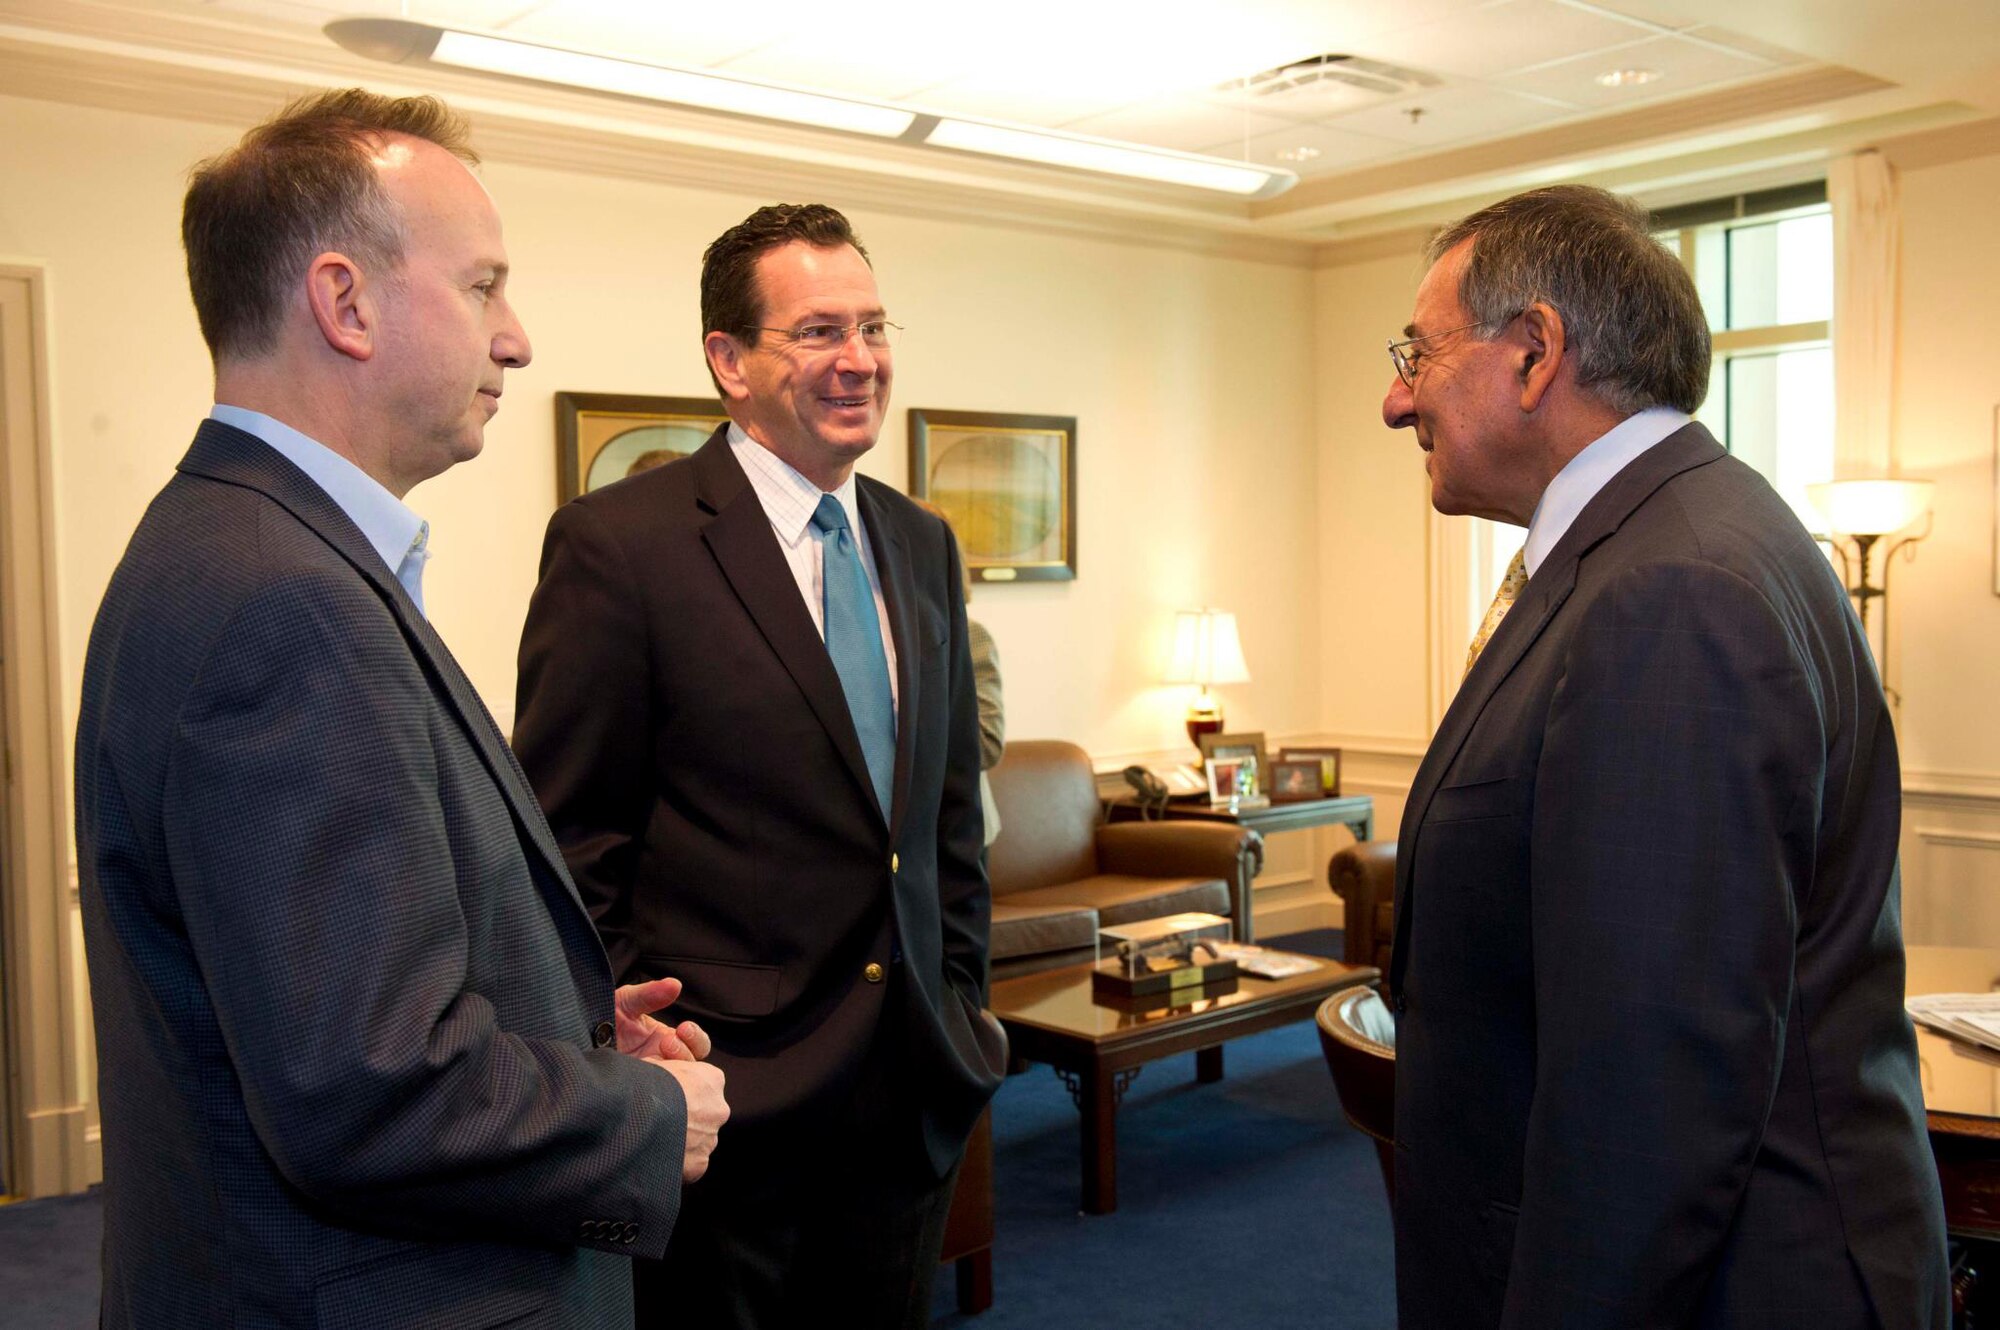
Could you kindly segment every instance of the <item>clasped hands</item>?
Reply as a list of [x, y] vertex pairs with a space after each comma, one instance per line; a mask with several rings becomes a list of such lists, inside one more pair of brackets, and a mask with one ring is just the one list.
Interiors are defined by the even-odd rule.
[[616, 1044], [619, 1051], [656, 1065], [679, 1081], [686, 1103], [687, 1115], [683, 1181], [692, 1182], [705, 1173], [721, 1127], [731, 1112], [724, 1098], [724, 1073], [704, 1060], [711, 1050], [711, 1038], [692, 1020], [669, 1026], [652, 1015], [674, 1003], [682, 991], [681, 980], [669, 977], [620, 987], [615, 994]]

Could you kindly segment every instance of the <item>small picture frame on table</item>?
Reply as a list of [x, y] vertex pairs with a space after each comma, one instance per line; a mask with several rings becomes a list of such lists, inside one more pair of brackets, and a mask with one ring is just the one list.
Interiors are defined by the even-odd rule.
[[1234, 734], [1202, 734], [1198, 740], [1208, 774], [1210, 803], [1223, 806], [1258, 807], [1268, 803], [1268, 775], [1270, 768], [1263, 733], [1245, 732]]
[[1313, 761], [1319, 764], [1319, 789], [1322, 797], [1336, 797], [1340, 794], [1341, 782], [1341, 762], [1342, 750], [1335, 747], [1286, 747], [1280, 749], [1278, 762]]
[[1272, 764], [1269, 787], [1270, 798], [1275, 802], [1297, 802], [1325, 798], [1322, 788], [1321, 764], [1316, 760], [1289, 760], [1281, 757]]

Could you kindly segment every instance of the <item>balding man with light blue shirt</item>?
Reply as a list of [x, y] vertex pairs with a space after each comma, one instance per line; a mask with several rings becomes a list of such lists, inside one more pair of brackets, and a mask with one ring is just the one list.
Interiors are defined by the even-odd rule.
[[479, 452], [507, 370], [527, 365], [531, 348], [506, 299], [507, 262], [494, 205], [472, 173], [462, 123], [439, 103], [350, 90], [302, 100], [194, 173], [182, 219], [195, 306], [216, 364], [216, 407], [137, 529], [105, 593], [85, 661], [76, 755], [77, 846], [99, 1065], [104, 1167], [103, 1326], [627, 1326], [632, 1318], [629, 1259], [662, 1251], [679, 1212], [682, 1182], [701, 1176], [727, 1110], [703, 1030], [651, 1019], [679, 993], [677, 980], [619, 989], [540, 810], [496, 725], [421, 610], [429, 526], [402, 501], [412, 486]]

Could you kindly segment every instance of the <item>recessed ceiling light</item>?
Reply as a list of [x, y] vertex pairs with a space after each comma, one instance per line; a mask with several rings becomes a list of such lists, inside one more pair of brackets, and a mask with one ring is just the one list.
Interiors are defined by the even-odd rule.
[[1301, 145], [1277, 150], [1274, 155], [1279, 161], [1302, 164], [1317, 159], [1321, 154], [1320, 150], [1310, 146]]
[[1618, 88], [1638, 86], [1653, 82], [1663, 77], [1662, 71], [1648, 68], [1623, 68], [1604, 72], [1596, 76], [1595, 81], [1602, 86], [1609, 88]]

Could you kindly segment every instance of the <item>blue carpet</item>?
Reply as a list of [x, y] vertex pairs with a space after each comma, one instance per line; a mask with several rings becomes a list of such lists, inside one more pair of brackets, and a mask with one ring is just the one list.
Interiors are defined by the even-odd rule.
[[[938, 1326], [985, 1330], [1181, 1323], [1230, 1330], [1383, 1330], [1394, 1325], [1391, 1233], [1386, 1198], [1372, 1144], [1343, 1121], [1309, 1021], [1227, 1044], [1223, 1083], [1196, 1085], [1192, 1054], [1150, 1064], [1132, 1086], [1119, 1113], [1119, 1210], [1103, 1217], [1079, 1214], [1079, 1122], [1066, 1090], [1046, 1066], [1009, 1078], [994, 1103], [996, 1189], [995, 1306], [976, 1318], [955, 1313], [951, 1270], [940, 1271], [937, 1290]], [[31, 1330], [84, 1330], [96, 1324], [102, 1207], [95, 1193], [0, 1207], [0, 1326]], [[1338, 956], [1337, 930], [1269, 939], [1291, 949]]]
[[[993, 1308], [975, 1317], [955, 1313], [950, 1271], [941, 1272], [936, 1302], [940, 1325], [978, 1330], [1168, 1323], [1262, 1330], [1378, 1330], [1395, 1325], [1391, 1231], [1386, 1195], [1372, 1142], [1345, 1125], [1310, 1021], [1229, 1043], [1223, 1083], [1195, 1084], [1192, 1054], [1146, 1066], [1119, 1111], [1119, 1209], [1109, 1216], [1080, 1214], [1078, 1115], [1053, 1071], [1039, 1065], [1005, 1082], [994, 1104], [996, 1234]], [[1340, 934], [1324, 930], [1269, 940], [1290, 949], [1338, 955]]]
[[79, 1195], [21, 1202], [0, 1208], [0, 1325], [25, 1330], [86, 1330], [97, 1325], [102, 1212], [99, 1195], [94, 1191]]

